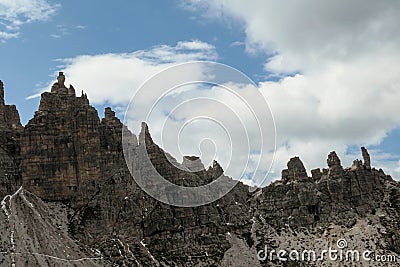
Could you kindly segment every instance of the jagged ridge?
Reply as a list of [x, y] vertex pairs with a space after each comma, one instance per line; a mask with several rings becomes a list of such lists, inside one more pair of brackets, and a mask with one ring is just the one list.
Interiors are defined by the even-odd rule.
[[[98, 249], [102, 260], [99, 266], [192, 266], [196, 265], [219, 266], [237, 265], [239, 261], [231, 258], [233, 252], [248, 256], [240, 262], [245, 266], [262, 264], [269, 267], [271, 263], [259, 263], [255, 257], [257, 250], [267, 243], [277, 247], [288, 246], [288, 241], [306, 233], [312, 238], [338, 229], [353, 229], [368, 220], [386, 231], [378, 233], [384, 241], [376, 247], [386, 251], [399, 253], [399, 220], [400, 194], [398, 183], [382, 171], [371, 168], [371, 160], [366, 149], [362, 148], [364, 162], [356, 160], [352, 167], [344, 169], [334, 151], [327, 157], [328, 168], [312, 170], [309, 178], [299, 157], [290, 159], [287, 170], [282, 171], [282, 180], [249, 194], [248, 187], [240, 183], [226, 196], [213, 204], [195, 208], [176, 208], [158, 202], [146, 195], [136, 184], [127, 168], [122, 149], [122, 132], [127, 130], [111, 109], [106, 107], [104, 119], [100, 120], [96, 111], [90, 104], [86, 94], [77, 97], [73, 87], [66, 88], [64, 74], [60, 73], [50, 92], [43, 93], [39, 109], [25, 127], [21, 126], [17, 110], [4, 104], [4, 90], [1, 82], [0, 120], [1, 148], [0, 162], [4, 167], [0, 175], [2, 186], [1, 196], [14, 195], [14, 202], [6, 197], [1, 222], [6, 226], [2, 229], [4, 257], [4, 262], [12, 262], [16, 249], [10, 249], [10, 220], [6, 214], [8, 203], [14, 203], [16, 218], [31, 231], [23, 231], [15, 244], [26, 253], [45, 251], [62, 259], [62, 252], [53, 250], [47, 247], [61, 245], [80, 248], [70, 255], [93, 257], [92, 249]], [[217, 162], [208, 170], [202, 169], [191, 174], [181, 170], [202, 168], [202, 164], [197, 157], [185, 157], [180, 169], [176, 167], [177, 162], [153, 142], [147, 125], [143, 124], [139, 139], [131, 133], [130, 139], [134, 145], [132, 156], [138, 175], [148, 175], [140, 155], [144, 146], [158, 172], [175, 184], [187, 186], [196, 186], [209, 183], [224, 172]], [[55, 237], [58, 233], [54, 225], [56, 221], [48, 219], [49, 214], [60, 209], [61, 204], [62, 208], [58, 213], [65, 221], [66, 231], [62, 235], [73, 244], [63, 243]], [[34, 228], [35, 213], [28, 203], [33, 203], [42, 219], [38, 221], [38, 225], [48, 225], [51, 232], [47, 234], [58, 244], [47, 244], [43, 235], [36, 237], [41, 228]], [[25, 264], [21, 258], [14, 258], [17, 263], [32, 266], [50, 266], [57, 263], [50, 259], [45, 263], [32, 256]], [[40, 241], [30, 246], [23, 245], [33, 238]], [[22, 189], [17, 191], [22, 183]]]

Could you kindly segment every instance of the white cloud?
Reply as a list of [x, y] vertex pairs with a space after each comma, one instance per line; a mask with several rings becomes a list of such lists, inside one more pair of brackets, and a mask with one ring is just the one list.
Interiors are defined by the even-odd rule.
[[20, 35], [17, 33], [12, 33], [0, 31], [0, 41], [3, 41], [14, 38], [16, 38]]
[[[85, 91], [93, 104], [101, 104], [108, 103], [117, 105], [121, 104], [125, 105], [129, 103], [130, 98], [139, 87], [145, 81], [153, 75], [174, 64], [183, 62], [201, 60], [217, 60], [217, 55], [215, 49], [212, 45], [196, 40], [191, 41], [180, 42], [175, 46], [162, 45], [154, 47], [149, 50], [141, 50], [130, 53], [114, 54], [113, 53], [96, 55], [82, 55], [74, 58], [64, 59], [59, 59], [61, 64], [60, 69], [64, 71], [67, 77], [67, 82], [73, 84], [75, 88]], [[40, 93], [28, 97], [28, 99], [39, 97], [43, 91], [49, 91], [51, 87], [51, 82], [44, 89], [40, 89]]]
[[196, 41], [189, 41], [181, 42], [183, 41], [179, 42], [174, 50], [193, 50], [208, 51], [212, 51], [215, 49], [213, 45], [204, 42]]
[[45, 21], [47, 20], [56, 13], [60, 5], [58, 4], [52, 4], [45, 0], [0, 0], [0, 24], [4, 29], [0, 29], [0, 40], [4, 40], [12, 38], [17, 38], [19, 34], [20, 27], [24, 24], [31, 23], [37, 21]]
[[[175, 46], [161, 45], [152, 49], [148, 51], [144, 50], [135, 52], [131, 55], [154, 65], [180, 63], [189, 61], [206, 60], [217, 60], [217, 54], [214, 46], [210, 44], [197, 40], [191, 41], [184, 41], [180, 42]], [[163, 66], [164, 68], [167, 66]]]
[[321, 68], [321, 63], [326, 64], [330, 62], [350, 62], [355, 58], [364, 56], [365, 52], [378, 49], [396, 48], [400, 39], [399, 19], [397, 15], [400, 9], [400, 3], [395, 0], [382, 1], [366, 0], [355, 0], [351, 2], [344, 0], [326, 2], [315, 0], [307, 0], [301, 1], [291, 0], [283, 2], [268, 0], [255, 0], [246, 2], [239, 0], [214, 0], [210, 1], [192, 0], [186, 0], [186, 4], [192, 9], [200, 7], [206, 10], [207, 17], [213, 16], [218, 19], [230, 17], [244, 23], [247, 37], [247, 45], [252, 48], [262, 49], [270, 54], [276, 54], [267, 65], [268, 69], [277, 72], [303, 71]]
[[[265, 65], [265, 70], [283, 78], [277, 82], [266, 81], [260, 83], [260, 88], [270, 104], [276, 119], [278, 134], [278, 149], [274, 171], [279, 172], [291, 156], [300, 155], [308, 168], [325, 166], [327, 151], [337, 150], [341, 156], [345, 166], [352, 163], [346, 152], [348, 145], [378, 145], [392, 129], [400, 126], [398, 102], [400, 104], [400, 44], [400, 2], [395, 0], [382, 1], [364, 0], [344, 1], [293, 0], [283, 2], [268, 0], [243, 1], [237, 0], [217, 0], [211, 1], [187, 0], [185, 5], [189, 10], [198, 12], [201, 7], [205, 17], [225, 21], [229, 18], [244, 25], [247, 50], [251, 52], [256, 51], [271, 55]], [[382, 165], [386, 165], [392, 174], [399, 174], [391, 160], [388, 158], [379, 160]], [[382, 158], [382, 151], [375, 151], [377, 158]]]

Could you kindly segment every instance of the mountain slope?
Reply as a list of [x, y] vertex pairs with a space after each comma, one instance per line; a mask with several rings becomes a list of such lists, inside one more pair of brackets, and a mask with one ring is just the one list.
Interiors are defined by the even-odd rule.
[[[68, 236], [67, 227], [67, 220], [65, 212], [60, 204], [54, 205], [52, 210], [41, 200], [25, 190], [21, 187], [12, 195], [7, 195], [1, 202], [2, 213], [0, 215], [1, 226], [0, 230], [1, 236], [1, 251], [0, 260], [1, 266], [94, 266], [103, 266], [103, 261], [101, 255], [83, 248]], [[56, 214], [56, 206], [59, 210]]]

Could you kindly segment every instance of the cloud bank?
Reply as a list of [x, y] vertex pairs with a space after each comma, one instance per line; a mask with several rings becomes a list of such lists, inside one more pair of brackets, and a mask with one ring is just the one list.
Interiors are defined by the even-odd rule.
[[[156, 46], [148, 50], [141, 50], [130, 53], [113, 53], [94, 55], [83, 55], [72, 58], [62, 59], [57, 60], [60, 64], [59, 68], [64, 71], [67, 78], [67, 82], [74, 85], [75, 88], [86, 91], [92, 103], [98, 105], [108, 104], [115, 105], [127, 105], [131, 97], [143, 82], [164, 69], [173, 65], [189, 61], [210, 60], [217, 60], [217, 55], [215, 47], [207, 43], [196, 40], [179, 42], [174, 46], [162, 45]], [[50, 91], [52, 80], [45, 88], [40, 89], [39, 93], [28, 97], [28, 99], [39, 97], [42, 92], [46, 91]]]
[[[353, 1], [321, 1], [313, 0], [280, 2], [269, 0], [242, 1], [238, 0], [225, 0], [202, 1], [184, 1], [184, 6], [190, 10], [202, 10], [202, 18], [219, 20], [228, 18], [242, 24], [246, 34], [246, 47], [249, 52], [262, 52], [269, 56], [265, 64], [265, 71], [282, 78], [277, 82], [265, 81], [260, 83], [260, 89], [270, 103], [276, 119], [278, 134], [278, 146], [276, 166], [283, 167], [286, 160], [291, 156], [300, 155], [310, 169], [322, 165], [328, 151], [336, 149], [348, 165], [350, 156], [346, 152], [351, 145], [378, 145], [390, 131], [400, 125], [399, 109], [400, 97], [400, 19], [400, 3], [394, 0], [390, 1], [357, 0]], [[396, 162], [392, 160], [398, 155], [381, 155], [379, 150], [373, 152], [377, 153], [375, 164], [388, 167], [393, 174], [400, 178]]]

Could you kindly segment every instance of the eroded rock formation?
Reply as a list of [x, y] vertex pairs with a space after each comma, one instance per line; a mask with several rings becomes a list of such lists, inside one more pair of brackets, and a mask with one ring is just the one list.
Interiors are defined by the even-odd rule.
[[[100, 166], [101, 145], [100, 121], [96, 110], [90, 104], [85, 94], [77, 98], [75, 94], [69, 95], [66, 88], [55, 84], [51, 93], [42, 93], [39, 109], [25, 127], [21, 140], [23, 167], [22, 174], [24, 178], [23, 183], [24, 187], [45, 200], [69, 200], [75, 193], [80, 185], [98, 179], [101, 173]], [[63, 79], [59, 77], [59, 83]], [[58, 90], [53, 90], [56, 86]]]
[[364, 160], [364, 164], [366, 168], [371, 168], [371, 161], [370, 156], [366, 148], [364, 147], [361, 148], [362, 152], [362, 156]]
[[295, 181], [299, 181], [308, 178], [306, 170], [302, 162], [299, 157], [295, 157], [291, 159], [290, 160], [287, 165], [288, 169], [283, 170], [282, 173], [282, 179], [286, 182]]
[[[248, 188], [241, 184], [237, 185], [230, 195], [213, 204], [197, 208], [178, 208], [157, 202], [148, 196], [138, 187], [127, 168], [123, 152], [122, 132], [127, 133], [132, 143], [131, 154], [136, 175], [146, 177], [154, 166], [159, 174], [174, 184], [188, 186], [199, 186], [210, 182], [223, 174], [222, 169], [216, 161], [207, 171], [198, 158], [186, 157], [184, 163], [180, 164], [153, 142], [147, 125], [143, 123], [139, 138], [129, 132], [110, 108], [106, 108], [104, 118], [100, 121], [96, 110], [91, 106], [85, 94], [79, 97], [68, 92], [64, 85], [65, 80], [61, 72], [50, 93], [43, 93], [39, 108], [34, 117], [26, 126], [21, 140], [23, 164], [23, 187], [42, 199], [50, 201], [67, 201], [74, 212], [69, 221], [70, 232], [74, 237], [91, 246], [99, 247], [105, 253], [111, 253], [109, 246], [120, 243], [109, 240], [118, 240], [128, 245], [146, 261], [152, 262], [142, 243], [148, 244], [148, 248], [159, 257], [159, 261], [189, 263], [194, 264], [207, 260], [211, 265], [221, 261], [225, 251], [230, 247], [225, 237], [226, 231], [238, 231], [239, 235], [249, 231], [249, 226], [245, 230], [236, 230], [245, 225], [250, 225], [250, 216], [248, 212]], [[117, 263], [131, 264], [134, 260], [128, 252], [122, 259], [116, 259]], [[145, 164], [144, 156], [151, 158], [151, 167]], [[236, 216], [244, 213], [247, 216]], [[227, 182], [232, 179], [226, 177]]]
[[[372, 245], [383, 252], [400, 253], [399, 232], [400, 193], [399, 184], [381, 170], [373, 169], [368, 151], [362, 147], [363, 161], [356, 160], [351, 168], [344, 168], [335, 151], [328, 155], [327, 168], [312, 170], [310, 178], [299, 157], [291, 158], [282, 174], [282, 179], [252, 193], [246, 185], [238, 183], [230, 193], [214, 203], [195, 208], [178, 208], [157, 201], [146, 194], [137, 184], [128, 168], [125, 157], [129, 158], [136, 176], [146, 179], [152, 174], [153, 168], [164, 178], [174, 184], [189, 187], [205, 185], [222, 176], [228, 185], [232, 181], [216, 161], [207, 170], [198, 157], [186, 156], [181, 164], [154, 142], [147, 124], [143, 123], [138, 138], [117, 118], [112, 108], [106, 108], [102, 120], [86, 95], [76, 96], [74, 87], [65, 88], [65, 75], [61, 72], [50, 92], [43, 93], [38, 111], [25, 127], [21, 126], [15, 106], [5, 106], [3, 85], [0, 81], [0, 193], [12, 195], [3, 199], [0, 232], [2, 237], [0, 247], [4, 254], [0, 254], [0, 263], [33, 266], [63, 266], [59, 260], [74, 257], [89, 258], [73, 266], [234, 266], [238, 264], [256, 266], [280, 266], [278, 262], [258, 262], [255, 257], [258, 250], [267, 245], [277, 249], [294, 246], [294, 240], [316, 246], [315, 239], [324, 235], [325, 240], [339, 239], [338, 233], [349, 239], [359, 230], [358, 237], [351, 241], [365, 249]], [[123, 154], [122, 135], [129, 140], [129, 153]], [[22, 257], [16, 257], [16, 252], [27, 254], [27, 264]], [[66, 255], [57, 247], [67, 245]], [[380, 241], [372, 240], [371, 234], [380, 236]], [[38, 252], [54, 255], [43, 255], [31, 254]], [[147, 164], [146, 158], [150, 159], [151, 167]], [[160, 194], [166, 194], [165, 190], [160, 190]], [[47, 234], [49, 242], [44, 241]]]
[[[299, 158], [291, 159], [288, 165], [292, 173], [299, 168], [304, 175], [291, 179], [292, 183], [287, 183], [287, 176], [281, 177], [285, 183], [276, 183], [263, 189], [263, 198], [260, 199], [260, 207], [264, 213], [263, 215], [279, 228], [287, 224], [293, 227], [306, 227], [319, 224], [327, 227], [332, 221], [332, 217], [335, 217], [336, 222], [340, 224], [347, 225], [352, 223], [358, 215], [366, 214], [374, 212], [383, 200], [385, 188], [385, 184], [393, 179], [381, 170], [371, 169], [366, 168], [361, 164], [351, 168], [343, 169], [339, 158], [335, 152], [331, 152], [328, 157], [329, 171], [322, 172], [318, 169], [312, 171], [312, 177], [307, 177], [305, 171]], [[304, 181], [301, 183], [295, 183], [295, 181]]]

